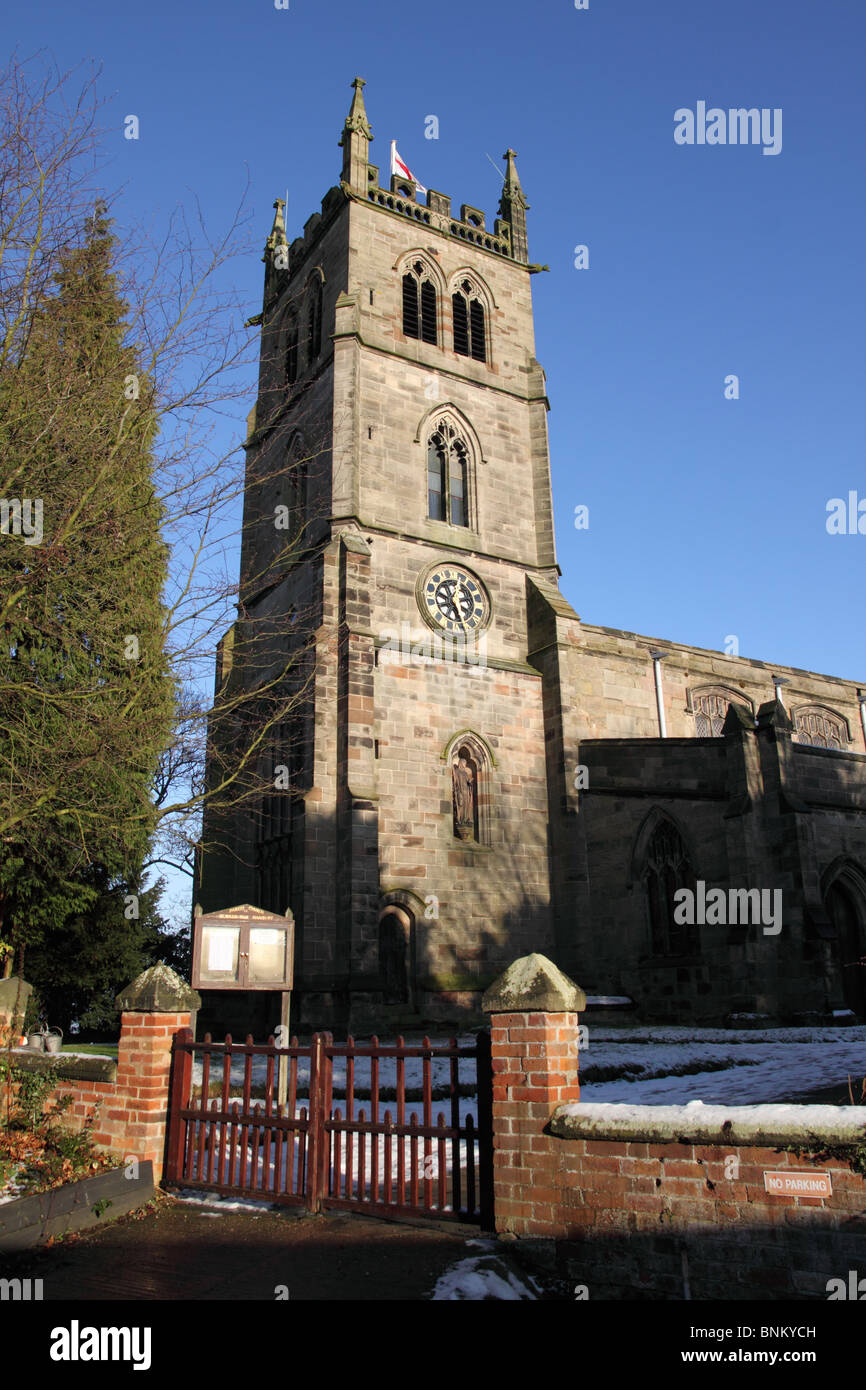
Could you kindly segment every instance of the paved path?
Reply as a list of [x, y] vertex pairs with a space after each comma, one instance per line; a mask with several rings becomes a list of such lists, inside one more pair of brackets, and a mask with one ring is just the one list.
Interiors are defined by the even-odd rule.
[[44, 1279], [44, 1300], [274, 1300], [276, 1286], [286, 1285], [290, 1300], [419, 1300], [429, 1297], [439, 1276], [454, 1263], [480, 1251], [466, 1242], [478, 1234], [467, 1227], [411, 1226], [338, 1213], [315, 1217], [300, 1216], [290, 1210], [218, 1211], [182, 1202], [168, 1202], [142, 1218], [123, 1217], [103, 1229], [39, 1252], [3, 1257], [2, 1275]]

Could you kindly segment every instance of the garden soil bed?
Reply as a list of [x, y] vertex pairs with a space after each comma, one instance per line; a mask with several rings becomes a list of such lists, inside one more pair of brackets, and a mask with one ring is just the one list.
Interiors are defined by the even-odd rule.
[[41, 1245], [50, 1239], [102, 1225], [145, 1205], [154, 1195], [153, 1166], [150, 1161], [139, 1163], [137, 1175], [128, 1175], [128, 1168], [117, 1168], [71, 1183], [0, 1204], [0, 1251], [26, 1250]]

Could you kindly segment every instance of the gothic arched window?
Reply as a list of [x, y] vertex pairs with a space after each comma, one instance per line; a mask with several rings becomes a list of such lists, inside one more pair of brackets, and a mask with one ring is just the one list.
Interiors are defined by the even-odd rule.
[[436, 319], [437, 315], [436, 291], [434, 283], [428, 276], [423, 262], [417, 261], [403, 277], [403, 331], [406, 336], [436, 345], [438, 340]]
[[307, 518], [308, 490], [308, 461], [301, 437], [296, 435], [287, 451], [285, 467], [277, 481], [277, 505], [273, 517], [268, 518], [270, 523], [274, 522], [284, 557], [291, 559], [300, 540]]
[[321, 350], [323, 298], [323, 288], [321, 280], [317, 275], [312, 282], [309, 294], [308, 321], [308, 364], [312, 364], [317, 358]]
[[287, 384], [292, 385], [298, 380], [298, 354], [299, 328], [297, 315], [293, 314], [289, 322], [286, 337], [286, 352], [285, 363]]
[[458, 354], [471, 357], [476, 360], [483, 362], [487, 361], [485, 315], [484, 306], [469, 280], [463, 280], [459, 291], [452, 294], [454, 351]]
[[737, 691], [721, 687], [714, 687], [689, 692], [689, 702], [695, 721], [695, 732], [697, 737], [721, 737], [729, 706], [732, 701], [752, 709], [752, 703]]
[[456, 526], [469, 527], [469, 498], [468, 451], [465, 443], [454, 426], [442, 421], [428, 440], [427, 471], [428, 514], [432, 520], [447, 521]]
[[846, 720], [841, 715], [820, 706], [804, 707], [799, 708], [793, 712], [794, 734], [798, 742], [810, 746], [841, 750], [848, 746], [849, 740]]
[[647, 898], [653, 954], [661, 956], [681, 956], [696, 953], [699, 948], [697, 926], [675, 922], [675, 893], [680, 889], [688, 888], [694, 893], [695, 881], [687, 850], [677, 828], [670, 820], [664, 818], [659, 821], [647, 845], [643, 881]]
[[301, 749], [302, 725], [294, 714], [289, 720], [276, 726], [261, 765], [262, 783], [273, 788], [261, 796], [255, 823], [256, 902], [258, 906], [281, 915], [287, 911], [292, 897], [292, 853], [293, 803], [297, 796], [300, 779], [298, 761]]

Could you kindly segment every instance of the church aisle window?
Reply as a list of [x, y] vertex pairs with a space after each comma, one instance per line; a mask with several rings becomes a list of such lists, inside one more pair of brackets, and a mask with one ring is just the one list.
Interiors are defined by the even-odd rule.
[[673, 823], [665, 819], [659, 822], [649, 842], [643, 879], [648, 903], [653, 954], [660, 956], [683, 956], [697, 953], [699, 946], [696, 926], [675, 922], [675, 894], [679, 889], [688, 888], [694, 891], [694, 876], [683, 840]]
[[841, 750], [848, 747], [849, 741], [845, 720], [831, 711], [818, 707], [802, 707], [794, 712], [794, 733], [798, 743], [816, 747]]
[[693, 689], [689, 692], [688, 703], [695, 720], [695, 735], [700, 738], [721, 737], [729, 708], [732, 702], [742, 705], [754, 712], [751, 700], [738, 690], [723, 686]]

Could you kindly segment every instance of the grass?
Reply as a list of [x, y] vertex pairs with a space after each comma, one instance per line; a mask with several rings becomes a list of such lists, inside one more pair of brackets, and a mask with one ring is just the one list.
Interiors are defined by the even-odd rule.
[[61, 1045], [61, 1053], [80, 1053], [94, 1055], [105, 1055], [116, 1057], [118, 1050], [118, 1043], [101, 1044], [95, 1043], [79, 1043], [71, 1042]]

